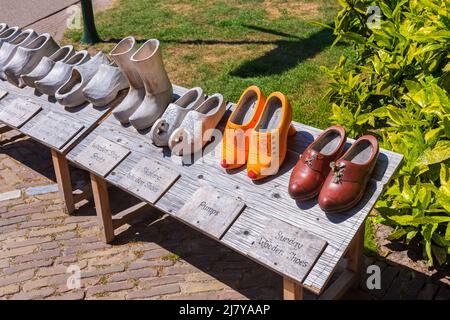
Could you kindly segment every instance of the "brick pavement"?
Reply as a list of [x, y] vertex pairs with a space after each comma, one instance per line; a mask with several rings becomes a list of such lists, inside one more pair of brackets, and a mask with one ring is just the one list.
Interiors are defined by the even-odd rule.
[[[155, 211], [148, 212], [117, 231], [117, 238], [111, 246], [101, 242], [93, 204], [86, 201], [72, 217], [63, 212], [61, 201], [57, 192], [28, 195], [22, 190], [20, 198], [0, 201], [0, 299], [281, 299], [282, 278], [184, 225]], [[0, 193], [40, 186], [52, 186], [55, 182], [49, 150], [16, 132], [0, 128], [1, 135], [0, 146]], [[358, 289], [351, 290], [344, 298], [351, 299], [393, 299], [408, 298], [431, 299], [449, 299], [450, 289], [434, 279], [382, 259], [366, 258], [366, 265], [376, 263], [382, 269], [382, 290], [365, 290], [365, 279]], [[73, 290], [67, 289], [67, 268], [71, 265], [77, 265], [81, 272], [81, 288]], [[137, 201], [119, 190], [112, 188], [113, 209], [117, 210], [132, 204]], [[73, 181], [80, 185], [88, 182], [88, 176], [84, 171], [73, 169], [72, 174]]]

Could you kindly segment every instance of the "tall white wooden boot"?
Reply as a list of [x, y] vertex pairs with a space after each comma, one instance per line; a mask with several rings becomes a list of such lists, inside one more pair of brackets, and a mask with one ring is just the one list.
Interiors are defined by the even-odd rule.
[[130, 36], [121, 40], [113, 49], [109, 54], [122, 71], [127, 79], [130, 87], [127, 95], [121, 103], [114, 109], [113, 114], [116, 118], [118, 120], [123, 124], [129, 123], [129, 118], [137, 109], [144, 99], [145, 91], [143, 82], [139, 74], [131, 60], [131, 58], [138, 48], [134, 37]]
[[135, 113], [133, 113], [129, 119], [131, 124], [138, 130], [151, 127], [156, 120], [161, 116], [169, 104], [173, 99], [173, 89], [164, 66], [160, 49], [160, 42], [154, 38], [144, 43], [138, 51], [132, 56], [131, 61], [136, 67], [144, 84], [146, 93], [143, 101]]

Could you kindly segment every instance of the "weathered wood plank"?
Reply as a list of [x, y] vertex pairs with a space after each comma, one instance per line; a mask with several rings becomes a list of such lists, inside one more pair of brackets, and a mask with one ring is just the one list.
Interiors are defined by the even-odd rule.
[[[76, 164], [75, 157], [98, 135], [106, 137], [120, 137], [120, 144], [131, 150], [131, 154], [105, 178], [108, 182], [128, 192], [127, 188], [120, 181], [122, 176], [131, 171], [143, 157], [161, 162], [173, 170], [178, 172], [182, 175], [165, 194], [155, 203], [155, 207], [179, 219], [175, 213], [183, 207], [191, 198], [193, 193], [202, 185], [208, 184], [218, 188], [226, 195], [232, 197], [239, 196], [247, 206], [221, 239], [221, 243], [246, 256], [249, 249], [270, 222], [272, 218], [276, 218], [324, 239], [328, 244], [302, 284], [316, 293], [320, 293], [330, 278], [336, 266], [346, 251], [357, 231], [372, 208], [381, 191], [401, 162], [403, 156], [382, 149], [374, 174], [364, 198], [357, 207], [344, 214], [326, 214], [318, 207], [316, 199], [305, 203], [298, 203], [289, 197], [287, 190], [290, 173], [300, 154], [321, 131], [298, 123], [294, 123], [298, 131], [296, 136], [289, 138], [289, 150], [286, 160], [277, 176], [260, 182], [252, 182], [246, 175], [245, 170], [238, 170], [228, 173], [220, 167], [220, 141], [216, 141], [208, 147], [209, 153], [192, 164], [184, 165], [166, 149], [158, 148], [151, 144], [147, 130], [139, 132], [130, 127], [121, 126], [111, 115], [68, 154], [68, 158]], [[180, 95], [184, 90], [175, 90]]]

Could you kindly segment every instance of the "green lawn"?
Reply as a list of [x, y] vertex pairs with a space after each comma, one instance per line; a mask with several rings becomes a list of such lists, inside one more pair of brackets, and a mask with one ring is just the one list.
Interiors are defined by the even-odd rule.
[[[326, 89], [326, 77], [320, 70], [320, 65], [333, 66], [344, 51], [349, 54], [350, 49], [343, 46], [331, 47], [333, 40], [330, 30], [311, 24], [315, 21], [331, 23], [339, 7], [337, 0], [274, 0], [270, 1], [256, 0], [189, 0], [179, 1], [157, 0], [117, 0], [114, 7], [97, 15], [96, 22], [99, 33], [105, 42], [93, 47], [107, 52], [113, 47], [114, 43], [131, 34], [142, 42], [150, 38], [156, 38], [161, 41], [167, 70], [173, 83], [189, 87], [200, 86], [209, 93], [220, 92], [230, 101], [236, 101], [247, 86], [254, 84], [259, 86], [267, 95], [274, 91], [280, 91], [288, 96], [293, 108], [296, 121], [323, 128], [329, 124], [330, 106], [322, 97]], [[66, 32], [65, 42], [78, 43], [81, 38], [81, 31], [71, 30]]]

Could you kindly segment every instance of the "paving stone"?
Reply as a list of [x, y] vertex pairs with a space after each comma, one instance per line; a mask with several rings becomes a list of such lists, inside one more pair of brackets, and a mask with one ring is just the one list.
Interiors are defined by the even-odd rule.
[[183, 293], [193, 293], [209, 291], [216, 291], [228, 288], [228, 286], [224, 284], [217, 281], [212, 281], [214, 282], [184, 282], [181, 284]]
[[19, 286], [15, 284], [10, 284], [12, 285], [3, 286], [5, 287], [0, 287], [0, 297], [2, 297], [8, 295], [14, 294], [18, 292], [19, 292]]
[[17, 248], [3, 251], [0, 251], [0, 259], [9, 258], [18, 256], [25, 255], [29, 254], [33, 252], [38, 248], [37, 245], [32, 245], [30, 246]]
[[146, 279], [143, 279], [139, 281], [139, 287], [145, 289], [163, 285], [176, 283], [180, 283], [184, 281], [184, 277], [182, 276], [164, 276], [162, 277], [158, 277]]
[[17, 199], [21, 197], [21, 190], [13, 190], [8, 192], [0, 193], [0, 202], [15, 199]]
[[166, 267], [174, 265], [175, 262], [170, 260], [153, 260], [151, 261], [137, 261], [133, 262], [128, 266], [128, 270], [134, 270], [151, 267]]
[[16, 209], [14, 208], [7, 212], [2, 214], [2, 218], [11, 218], [19, 216], [24, 216], [31, 215], [35, 213], [40, 213], [45, 209], [41, 207], [31, 207], [29, 206], [23, 209]]
[[193, 272], [197, 272], [200, 271], [196, 268], [190, 265], [176, 266], [178, 265], [170, 267], [164, 269], [164, 274], [166, 275], [170, 275], [185, 274]]
[[24, 193], [28, 196], [33, 196], [45, 194], [49, 193], [58, 192], [58, 185], [56, 184], [53, 184], [49, 185], [34, 187], [27, 188]]
[[147, 290], [143, 290], [135, 291], [128, 293], [127, 298], [128, 299], [139, 299], [148, 298], [173, 294], [180, 292], [180, 286], [177, 284], [170, 284], [166, 285], [163, 285], [151, 288], [152, 289]]
[[49, 212], [47, 208], [45, 211], [46, 212], [38, 213], [31, 214], [30, 217], [32, 221], [39, 220], [53, 219], [57, 219], [61, 220], [67, 217], [67, 214], [61, 209], [58, 211], [53, 211]]
[[47, 242], [52, 241], [52, 238], [48, 236], [47, 237], [39, 238], [33, 238], [28, 240], [20, 241], [14, 241], [8, 242], [4, 244], [4, 247], [10, 249], [16, 248], [29, 246], [32, 245], [39, 244]]
[[0, 268], [8, 268], [10, 264], [9, 259], [8, 258], [0, 260]]
[[8, 219], [4, 219], [0, 220], [0, 227], [8, 226], [11, 225], [15, 225], [19, 223], [23, 222], [27, 220], [27, 218], [23, 216], [19, 216], [19, 217], [10, 218]]
[[90, 271], [86, 271], [82, 272], [81, 277], [83, 278], [87, 278], [99, 276], [109, 274], [111, 273], [122, 272], [126, 269], [124, 268], [126, 267], [118, 265], [116, 266], [112, 266], [108, 268], [94, 270]]
[[159, 258], [160, 259], [170, 254], [171, 254], [171, 252], [167, 250], [163, 249], [155, 249], [157, 250], [152, 250], [148, 251], [144, 254], [142, 258], [145, 259], [155, 259]]
[[[67, 240], [72, 239], [78, 237], [78, 235], [77, 233], [73, 231], [69, 231], [61, 234], [56, 235], [55, 240], [59, 241], [60, 240]], [[63, 244], [64, 246], [64, 243]]]
[[47, 298], [46, 300], [83, 300], [85, 296], [85, 292], [83, 291], [79, 291], [75, 292], [72, 292], [59, 295], [52, 296]]
[[87, 289], [87, 295], [90, 296], [102, 293], [108, 292], [112, 292], [131, 289], [134, 287], [134, 284], [125, 281], [123, 282], [110, 283], [103, 285], [97, 286], [90, 288]]
[[15, 263], [20, 263], [27, 262], [35, 260], [40, 260], [54, 258], [60, 256], [61, 251], [58, 247], [58, 249], [39, 251], [38, 253], [25, 255], [20, 256], [15, 258]]
[[39, 290], [35, 290], [28, 292], [21, 292], [14, 295], [9, 299], [13, 300], [25, 300], [42, 299], [51, 295], [55, 292], [54, 288], [47, 287]]
[[113, 282], [115, 282], [127, 280], [134, 280], [132, 279], [140, 280], [141, 278], [145, 278], [154, 277], [157, 275], [157, 271], [153, 269], [139, 269], [141, 270], [128, 271], [117, 274], [114, 275], [109, 278], [108, 281]]
[[81, 252], [91, 252], [100, 249], [104, 249], [109, 248], [112, 246], [111, 245], [100, 242], [95, 242], [97, 243], [91, 243], [78, 246], [70, 247], [65, 249], [65, 253], [66, 255], [70, 255], [75, 254]]
[[43, 227], [59, 225], [61, 224], [61, 221], [53, 220], [32, 220], [34, 221], [29, 221], [21, 223], [20, 226], [21, 229], [27, 229], [37, 227]]
[[402, 270], [392, 283], [383, 299], [390, 300], [401, 300], [405, 299], [408, 300], [417, 298], [418, 293], [424, 284], [425, 278], [411, 270]]
[[68, 279], [69, 275], [63, 274], [64, 275], [59, 275], [42, 278], [25, 282], [22, 287], [25, 292], [31, 291], [39, 288], [52, 286], [66, 284]]
[[63, 246], [77, 246], [90, 243], [97, 242], [99, 241], [99, 238], [95, 235], [91, 235], [93, 236], [78, 238], [76, 238], [65, 241], [62, 242]]
[[450, 288], [449, 288], [446, 286], [442, 285], [434, 299], [437, 300], [450, 300]]
[[21, 263], [11, 266], [3, 271], [6, 274], [13, 274], [24, 270], [33, 269], [50, 266], [53, 262], [53, 260], [50, 259], [46, 260], [40, 260], [32, 261], [28, 263]]
[[16, 284], [25, 281], [30, 280], [34, 275], [34, 270], [26, 270], [26, 271], [19, 273], [3, 277], [0, 277], [0, 287], [6, 286], [12, 284]]
[[421, 290], [417, 297], [418, 300], [432, 300], [438, 291], [439, 290], [439, 286], [436, 284], [429, 282], [427, 282]]
[[32, 237], [36, 237], [50, 235], [67, 231], [71, 231], [77, 228], [76, 224], [71, 224], [73, 225], [66, 225], [58, 227], [52, 228], [45, 228], [37, 230], [34, 230], [30, 231], [29, 236]]
[[41, 244], [40, 247], [41, 250], [50, 250], [54, 249], [59, 248], [59, 246], [57, 242], [49, 242], [47, 243]]

